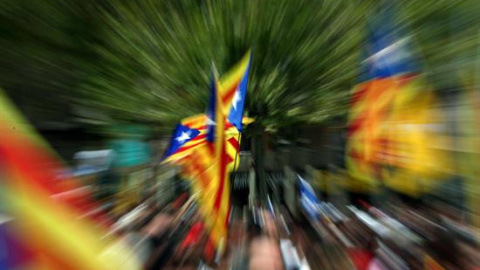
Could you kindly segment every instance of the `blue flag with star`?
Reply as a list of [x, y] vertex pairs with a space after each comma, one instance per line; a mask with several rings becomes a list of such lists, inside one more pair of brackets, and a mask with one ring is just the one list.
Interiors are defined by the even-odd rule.
[[181, 124], [178, 124], [175, 129], [172, 138], [170, 142], [170, 145], [166, 152], [164, 156], [164, 159], [173, 154], [184, 145], [198, 135], [199, 135], [200, 131], [195, 129], [188, 128], [188, 127]]
[[238, 131], [242, 131], [243, 126], [242, 121], [244, 110], [248, 81], [249, 73], [251, 62], [251, 53], [248, 59], [248, 65], [246, 70], [236, 90], [231, 102], [232, 102], [230, 110], [228, 117], [229, 122], [233, 124], [238, 130]]

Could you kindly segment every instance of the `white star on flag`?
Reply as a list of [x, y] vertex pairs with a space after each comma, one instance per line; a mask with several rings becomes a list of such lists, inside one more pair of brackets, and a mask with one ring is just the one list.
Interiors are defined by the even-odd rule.
[[240, 96], [240, 91], [237, 90], [234, 95], [233, 99], [232, 100], [232, 108], [233, 106], [234, 110], [237, 110], [238, 101], [239, 103], [242, 99], [241, 94]]
[[190, 136], [191, 132], [189, 131], [185, 132], [182, 132], [181, 136], [177, 137], [176, 139], [179, 143], [183, 143], [187, 140], [191, 138]]

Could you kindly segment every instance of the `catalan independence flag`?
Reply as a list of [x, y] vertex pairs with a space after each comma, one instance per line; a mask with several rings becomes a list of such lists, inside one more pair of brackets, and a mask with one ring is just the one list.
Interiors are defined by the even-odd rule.
[[433, 127], [439, 126], [442, 120], [434, 108], [437, 107], [437, 99], [434, 92], [418, 69], [418, 64], [415, 60], [408, 38], [398, 38], [390, 22], [390, 18], [381, 18], [370, 34], [367, 46], [369, 54], [363, 63], [364, 71], [361, 82], [354, 88], [351, 102], [347, 146], [347, 166], [351, 175], [357, 180], [374, 187], [380, 181], [388, 188], [415, 198], [432, 190], [448, 175], [449, 160], [445, 151], [432, 145], [440, 145], [445, 143]]
[[[175, 129], [170, 142], [169, 147], [165, 153], [164, 160], [163, 162], [170, 162], [177, 163], [191, 154], [193, 150], [204, 144], [206, 140], [207, 127], [206, 122], [206, 114], [200, 114], [194, 116], [182, 119]], [[228, 154], [234, 159], [239, 151], [241, 136], [237, 128], [227, 121], [225, 125], [225, 129], [227, 144], [226, 146]], [[254, 121], [252, 119], [247, 117], [243, 117], [243, 124], [246, 125]]]
[[230, 205], [230, 192], [229, 171], [234, 170], [236, 157], [239, 151], [240, 135], [243, 125], [251, 123], [252, 119], [243, 116], [251, 55], [249, 51], [239, 63], [232, 68], [229, 72], [218, 81], [214, 78], [210, 86], [211, 94], [206, 114], [193, 116], [182, 120], [175, 130], [170, 146], [166, 153], [165, 162], [171, 162], [181, 165], [186, 176], [190, 179], [198, 201], [199, 209], [204, 218], [206, 227], [209, 233], [205, 254], [206, 259], [210, 261], [215, 260], [215, 255], [220, 256], [225, 252]]
[[372, 30], [369, 34], [369, 38], [366, 44], [366, 58], [362, 63], [362, 72], [359, 83], [354, 87], [351, 100], [348, 127], [348, 134], [346, 150], [346, 165], [351, 175], [356, 179], [363, 182], [367, 185], [375, 185], [381, 173], [378, 164], [378, 155], [387, 143], [382, 137], [382, 128], [389, 115], [392, 103], [404, 82], [414, 71], [412, 58], [409, 53], [407, 39], [398, 39], [395, 35], [387, 12], [382, 12], [383, 17], [379, 17], [379, 21], [372, 24]]
[[226, 152], [225, 128], [226, 118], [221, 108], [222, 101], [218, 92], [218, 82], [214, 79], [211, 86], [211, 98], [209, 106], [207, 110], [206, 119], [207, 130], [206, 137], [206, 143], [193, 151], [192, 156], [193, 162], [186, 168], [191, 168], [195, 174], [194, 188], [198, 191], [198, 202], [199, 208], [204, 218], [206, 226], [209, 231], [209, 236], [206, 251], [206, 256], [208, 260], [213, 260], [215, 254], [223, 254], [227, 236], [227, 229], [230, 206], [230, 191], [229, 174], [227, 166], [232, 160]]
[[74, 179], [59, 179], [58, 175], [66, 167], [36, 132], [19, 114], [3, 93], [0, 93], [0, 106], [2, 110], [0, 117], [0, 183], [4, 195], [1, 199], [6, 203], [8, 214], [13, 218], [2, 229], [3, 238], [8, 240], [1, 259], [0, 265], [7, 265], [9, 269], [121, 269], [140, 269], [140, 266], [133, 257], [129, 249], [116, 239], [101, 239], [107, 231], [108, 222], [103, 222], [101, 217], [92, 218], [84, 214], [96, 208], [96, 204], [90, 197], [89, 187], [83, 187]]
[[[243, 126], [253, 122], [253, 119], [243, 116], [251, 59], [251, 51], [248, 51], [246, 55], [229, 71], [219, 79], [218, 95], [220, 96], [222, 112], [228, 117], [225, 125], [226, 135], [226, 148], [228, 154], [234, 161], [240, 150], [241, 132]], [[180, 124], [183, 130], [188, 129], [199, 131], [197, 135], [191, 138], [184, 137], [180, 137], [181, 133], [177, 134], [178, 126], [174, 133], [170, 146], [166, 153], [164, 162], [177, 162], [189, 156], [195, 148], [202, 145], [206, 140], [207, 127], [206, 122], [207, 119], [205, 114], [200, 114], [180, 120]], [[235, 169], [234, 166], [239, 164], [229, 163], [229, 170]], [[182, 144], [177, 144], [176, 139], [184, 139]]]
[[249, 50], [241, 60], [241, 61], [234, 66], [230, 71], [220, 78], [220, 93], [223, 111], [228, 118], [228, 122], [232, 123], [241, 133], [243, 127], [242, 124], [247, 89], [249, 74], [251, 63], [251, 50]]

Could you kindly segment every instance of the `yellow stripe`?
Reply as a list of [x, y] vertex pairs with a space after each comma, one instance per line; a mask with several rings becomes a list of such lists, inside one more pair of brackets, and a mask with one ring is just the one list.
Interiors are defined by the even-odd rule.
[[[217, 213], [214, 209], [216, 199], [216, 195], [220, 186], [221, 172], [221, 165], [222, 153], [225, 149], [226, 145], [224, 124], [225, 120], [222, 110], [216, 110], [217, 125], [215, 127], [216, 140], [215, 147], [215, 156], [211, 166], [214, 170], [214, 174], [212, 179], [207, 187], [200, 196], [200, 205], [204, 216], [206, 225], [211, 234], [210, 236], [217, 250], [220, 246], [221, 239], [226, 239], [226, 235], [227, 229], [225, 225], [225, 219], [228, 212], [229, 193], [228, 172], [225, 167], [224, 184], [220, 207]], [[217, 95], [217, 104], [221, 105], [220, 96]], [[224, 144], [222, 148], [222, 143]]]
[[[83, 220], [78, 220], [71, 211], [62, 205], [54, 202], [44, 193], [39, 190], [34, 190], [32, 186], [24, 185], [19, 173], [12, 166], [6, 169], [6, 177], [10, 177], [9, 185], [4, 187], [7, 191], [5, 192], [6, 200], [14, 215], [19, 222], [18, 235], [25, 238], [28, 243], [40, 245], [44, 252], [52, 256], [58, 256], [59, 260], [74, 263], [76, 269], [121, 269], [120, 261], [102, 260], [98, 256], [105, 244], [100, 241], [101, 232], [93, 224]], [[59, 157], [38, 134], [13, 106], [0, 88], [0, 107], [3, 111], [2, 118], [3, 123], [0, 130], [7, 128], [14, 128], [23, 136], [54, 156]], [[52, 265], [35, 265], [35, 269], [51, 269]], [[30, 230], [20, 230], [26, 227]], [[61, 162], [61, 158], [56, 159]]]
[[[30, 230], [23, 230], [19, 232], [21, 236], [29, 237], [32, 232], [37, 241], [41, 241], [45, 252], [49, 251], [54, 255], [59, 257], [61, 261], [71, 262], [75, 264], [75, 268], [82, 269], [121, 269], [123, 262], [122, 260], [112, 261], [99, 257], [106, 243], [99, 240], [103, 234], [92, 224], [87, 223], [86, 220], [79, 220], [67, 209], [49, 199], [44, 195], [40, 194], [38, 190], [33, 190], [28, 186], [23, 186], [20, 194], [18, 188], [9, 190], [5, 193], [11, 206], [22, 225], [20, 229], [24, 227]], [[127, 258], [124, 254], [119, 254], [120, 257]], [[18, 178], [13, 174], [8, 177]], [[35, 240], [28, 242], [36, 243]], [[136, 269], [140, 269], [139, 265]]]
[[[250, 49], [241, 60], [241, 61], [232, 68], [224, 75], [220, 78], [219, 82], [220, 90], [220, 96], [223, 98], [227, 93], [225, 92], [230, 89], [242, 79], [246, 72], [249, 64], [251, 53]], [[231, 99], [221, 106], [225, 115], [229, 115], [231, 104]]]
[[203, 124], [204, 126], [206, 119], [205, 114], [198, 114], [196, 115], [182, 119], [181, 122], [182, 125], [194, 125], [199, 126], [197, 125]]

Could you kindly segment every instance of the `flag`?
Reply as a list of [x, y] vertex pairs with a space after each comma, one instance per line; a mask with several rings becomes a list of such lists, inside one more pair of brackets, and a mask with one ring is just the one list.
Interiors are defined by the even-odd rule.
[[390, 105], [388, 117], [383, 122], [379, 137], [384, 143], [378, 151], [377, 163], [382, 167], [381, 176], [386, 186], [401, 193], [416, 197], [433, 190], [445, 177], [451, 167], [453, 162], [448, 162], [448, 156], [444, 149], [439, 149], [440, 145], [445, 146], [446, 141], [441, 138], [438, 127], [444, 124], [435, 108], [437, 101], [435, 94], [420, 75], [399, 78], [399, 89]]
[[[163, 163], [172, 162], [170, 163], [182, 164], [186, 163], [183, 159], [184, 159], [190, 156], [194, 150], [202, 146], [207, 140], [206, 136], [207, 132], [206, 117], [205, 113], [182, 119], [181, 121], [174, 130], [170, 144], [164, 155]], [[240, 151], [241, 134], [238, 132], [237, 128], [227, 121], [225, 124], [225, 128], [226, 150], [228, 154], [233, 162], [230, 162], [228, 167], [229, 171], [235, 170], [234, 165], [238, 167], [239, 163], [234, 164], [234, 160]], [[193, 138], [186, 140], [182, 143], [177, 140], [182, 134], [179, 130], [184, 132], [190, 130]], [[254, 121], [252, 119], [247, 117], [243, 117], [243, 124], [246, 125]]]
[[[207, 259], [213, 260], [216, 252], [219, 257], [224, 251], [226, 242], [230, 203], [229, 171], [233, 170], [235, 166], [235, 160], [240, 150], [240, 133], [243, 124], [250, 124], [253, 120], [243, 116], [251, 54], [249, 53], [229, 72], [218, 82], [214, 77], [211, 84], [211, 94], [206, 114], [182, 120], [183, 125], [189, 128], [199, 130], [198, 135], [179, 147], [169, 147], [176, 150], [167, 152], [167, 160], [174, 160], [184, 168], [184, 172], [192, 179], [193, 189], [199, 194], [198, 199], [199, 208], [204, 217], [206, 227], [210, 232], [205, 251]], [[181, 152], [181, 157], [177, 154]]]
[[182, 162], [183, 167], [187, 170], [194, 180], [192, 182], [194, 189], [198, 195], [198, 207], [204, 219], [206, 227], [209, 233], [205, 254], [209, 260], [213, 260], [215, 254], [223, 254], [227, 235], [227, 229], [230, 206], [230, 191], [229, 174], [227, 168], [228, 163], [232, 161], [226, 152], [225, 127], [226, 119], [221, 106], [221, 100], [218, 91], [218, 82], [214, 79], [211, 85], [211, 94], [210, 103], [205, 118], [205, 126], [206, 131], [205, 136], [205, 143], [193, 150], [190, 156], [184, 159]]
[[199, 244], [199, 243], [201, 239], [200, 238], [204, 231], [204, 226], [202, 222], [195, 222], [192, 226], [189, 231], [185, 237], [182, 241], [179, 248], [180, 250], [185, 252], [188, 248], [193, 246], [194, 247]]
[[275, 218], [276, 214], [275, 216], [275, 211], [273, 205], [271, 201], [270, 196], [267, 195], [267, 200], [266, 207], [268, 212]]
[[[222, 109], [222, 101], [218, 92], [218, 84], [215, 79], [211, 86], [212, 96], [211, 103], [207, 112], [207, 125], [209, 125], [207, 138], [209, 149], [213, 149], [213, 162], [215, 169], [215, 173], [214, 178], [203, 194], [204, 196], [204, 206], [210, 214], [206, 217], [206, 222], [210, 229], [208, 245], [212, 245], [217, 251], [217, 255], [223, 255], [227, 236], [228, 220], [230, 208], [230, 190], [229, 173], [227, 169], [227, 164], [233, 160], [226, 154], [225, 126], [226, 118]], [[210, 133], [214, 133], [214, 136], [210, 136]]]
[[[188, 154], [187, 150], [195, 146], [202, 138], [196, 138], [202, 132], [197, 129], [189, 127], [181, 123], [176, 126], [174, 131], [170, 142], [169, 147], [165, 153], [164, 158], [170, 158], [169, 160], [177, 159], [183, 157], [183, 155]], [[194, 139], [193, 143], [187, 144]]]
[[418, 64], [413, 56], [408, 38], [399, 38], [395, 32], [388, 17], [378, 17], [380, 18], [371, 31], [367, 45], [368, 56], [362, 64], [363, 71], [362, 80], [354, 89], [351, 102], [348, 124], [348, 134], [346, 152], [346, 164], [351, 176], [369, 186], [377, 186], [381, 181], [387, 187], [411, 196], [417, 196], [431, 189], [434, 185], [433, 179], [439, 179], [442, 174], [440, 168], [448, 167], [444, 154], [432, 147], [438, 137], [438, 133], [431, 128], [440, 123], [438, 116], [433, 109], [436, 99], [434, 93], [418, 70]]
[[379, 152], [389, 143], [381, 137], [383, 125], [388, 117], [392, 102], [401, 88], [404, 78], [408, 78], [414, 70], [408, 48], [408, 39], [398, 39], [394, 34], [390, 19], [383, 13], [383, 17], [379, 17], [380, 21], [376, 23], [370, 33], [365, 52], [367, 57], [362, 63], [360, 81], [353, 89], [349, 112], [346, 154], [346, 163], [349, 173], [357, 180], [368, 186], [375, 186], [381, 173], [377, 164]]
[[231, 123], [241, 132], [243, 128], [242, 124], [248, 81], [249, 73], [251, 62], [251, 50], [249, 50], [241, 60], [241, 61], [234, 66], [227, 74], [220, 79], [220, 86], [223, 105], [224, 111], [228, 117], [228, 121]]
[[[241, 132], [244, 125], [248, 125], [255, 120], [243, 116], [248, 80], [248, 76], [251, 60], [251, 51], [248, 51], [246, 55], [228, 72], [220, 78], [219, 82], [218, 93], [220, 96], [222, 112], [228, 116], [225, 128], [226, 130], [227, 152], [234, 161], [240, 150]], [[191, 129], [195, 129], [200, 132], [196, 137], [175, 149], [177, 150], [170, 152], [171, 145], [165, 156], [164, 162], [170, 162], [175, 161], [190, 155], [195, 148], [202, 145], [205, 141], [207, 128], [206, 121], [207, 119], [205, 114], [201, 114], [183, 119], [180, 124]], [[229, 170], [234, 170], [235, 163], [229, 164]], [[213, 100], [208, 104], [213, 104]]]
[[298, 183], [300, 192], [300, 202], [304, 210], [313, 220], [318, 220], [319, 210], [318, 206], [320, 202], [317, 197], [313, 189], [310, 184], [297, 174], [298, 179]]
[[[64, 171], [64, 166], [54, 153], [34, 130], [26, 122], [14, 108], [4, 95], [0, 94], [0, 105], [2, 112], [0, 119], [0, 164], [2, 176], [1, 182], [8, 211], [15, 219], [8, 231], [20, 246], [24, 246], [30, 253], [25, 266], [28, 269], [125, 269], [140, 269], [140, 265], [133, 259], [131, 251], [121, 243], [122, 248], [115, 251], [105, 249], [120, 242], [101, 240], [107, 229], [95, 220], [84, 215], [97, 208], [88, 191], [88, 187], [83, 187], [74, 179], [58, 179], [59, 172]], [[77, 199], [72, 199], [72, 194], [78, 194]], [[11, 252], [6, 256], [13, 256]]]

